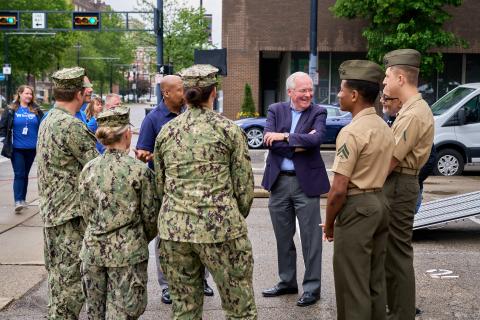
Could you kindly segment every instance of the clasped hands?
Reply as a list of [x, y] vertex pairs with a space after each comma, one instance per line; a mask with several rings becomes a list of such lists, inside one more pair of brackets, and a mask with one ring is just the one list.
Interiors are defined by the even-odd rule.
[[[284, 137], [284, 133], [272, 132], [267, 132], [264, 137], [264, 144], [268, 147], [272, 146], [273, 142], [276, 141], [283, 141], [285, 136]], [[303, 148], [295, 148], [295, 152], [299, 152], [304, 151], [306, 150]], [[316, 130], [314, 129], [310, 131], [309, 134], [313, 134], [316, 133]]]

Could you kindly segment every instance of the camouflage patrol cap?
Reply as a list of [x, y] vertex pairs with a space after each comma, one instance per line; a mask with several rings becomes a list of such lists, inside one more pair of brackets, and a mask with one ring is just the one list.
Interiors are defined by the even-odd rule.
[[365, 60], [347, 60], [342, 63], [339, 68], [340, 80], [361, 80], [376, 83], [378, 84], [381, 83], [384, 77], [384, 71], [378, 64], [371, 61]]
[[385, 54], [384, 59], [384, 64], [386, 68], [397, 65], [406, 65], [418, 68], [420, 67], [421, 55], [417, 50], [411, 49], [398, 49]]
[[126, 107], [118, 107], [116, 108], [107, 110], [99, 114], [97, 118], [97, 122], [99, 127], [122, 127], [130, 124], [129, 115], [130, 110]]
[[74, 67], [72, 68], [66, 68], [59, 70], [52, 74], [51, 78], [52, 78], [55, 88], [65, 89], [68, 90], [72, 90], [92, 87], [91, 83], [85, 83], [84, 81], [85, 73], [85, 69], [80, 67]]
[[188, 88], [195, 87], [207, 87], [217, 83], [216, 75], [220, 69], [208, 64], [197, 64], [187, 68], [183, 69], [177, 73], [182, 79], [184, 83], [184, 87]]

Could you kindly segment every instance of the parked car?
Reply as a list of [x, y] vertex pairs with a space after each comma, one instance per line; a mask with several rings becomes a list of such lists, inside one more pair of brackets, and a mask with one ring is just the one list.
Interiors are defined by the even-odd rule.
[[[336, 138], [340, 130], [345, 126], [351, 122], [352, 118], [351, 113], [342, 111], [338, 107], [330, 105], [320, 105], [327, 109], [326, 129], [326, 136], [324, 144], [335, 144]], [[266, 122], [266, 117], [259, 117], [257, 118], [246, 118], [235, 121], [235, 123], [241, 127], [245, 131], [249, 148], [254, 149], [258, 149], [263, 147], [263, 133]]]
[[461, 175], [466, 164], [480, 164], [480, 83], [474, 83], [461, 85], [449, 92], [432, 105], [431, 107], [435, 120], [435, 131], [434, 142], [437, 152], [437, 160], [434, 170], [435, 174], [444, 176]]

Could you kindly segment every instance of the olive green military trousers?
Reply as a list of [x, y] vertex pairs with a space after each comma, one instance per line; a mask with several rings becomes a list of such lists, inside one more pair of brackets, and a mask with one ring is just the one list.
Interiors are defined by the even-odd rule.
[[387, 302], [389, 311], [388, 316], [388, 320], [413, 320], [415, 317], [415, 277], [413, 263], [412, 233], [415, 210], [419, 192], [419, 186], [418, 177], [416, 176], [392, 172], [385, 182], [384, 189], [385, 194], [389, 202], [390, 210], [390, 215], [389, 232], [385, 265], [387, 290]]
[[45, 265], [48, 275], [48, 319], [53, 320], [60, 319], [65, 320], [78, 319], [84, 300], [84, 296], [82, 292], [79, 255], [86, 226], [82, 217], [76, 217], [59, 226], [49, 227], [44, 227], [44, 249]]
[[210, 271], [219, 291], [224, 312], [227, 320], [234, 319], [257, 319], [257, 314], [252, 283], [253, 267], [253, 258], [251, 244], [246, 234], [238, 238], [218, 243], [194, 243], [160, 240], [160, 262], [169, 283], [170, 292], [173, 303], [172, 308], [174, 320], [202, 320], [204, 292], [203, 293], [204, 266]]
[[388, 233], [388, 204], [383, 191], [348, 196], [345, 204], [337, 216], [334, 229], [334, 249], [333, 262], [337, 309], [337, 319], [342, 320], [346, 319], [365, 320], [386, 320], [386, 299], [384, 266]]
[[86, 298], [86, 307], [87, 315], [89, 320], [97, 320], [101, 319], [112, 320], [132, 320], [137, 319], [144, 313], [147, 303], [147, 286], [148, 276], [147, 272], [148, 260], [134, 265], [120, 267], [107, 267], [90, 265], [83, 262], [81, 266], [83, 290]]

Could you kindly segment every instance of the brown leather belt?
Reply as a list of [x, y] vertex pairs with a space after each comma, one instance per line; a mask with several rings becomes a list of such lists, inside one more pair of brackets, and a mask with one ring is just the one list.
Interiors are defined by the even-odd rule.
[[352, 188], [347, 190], [347, 195], [355, 195], [367, 193], [379, 192], [383, 189], [379, 188], [365, 189], [353, 188]]
[[397, 167], [392, 170], [399, 173], [411, 175], [418, 176], [420, 170], [414, 169], [403, 167]]

